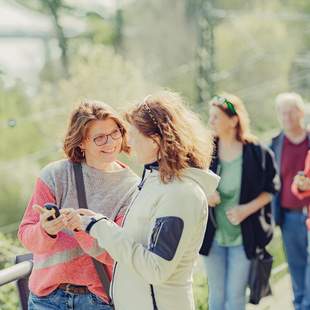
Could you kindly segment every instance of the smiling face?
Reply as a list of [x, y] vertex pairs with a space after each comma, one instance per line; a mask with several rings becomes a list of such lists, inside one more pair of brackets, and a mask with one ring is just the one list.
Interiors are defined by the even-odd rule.
[[104, 120], [95, 120], [90, 122], [86, 133], [86, 137], [80, 146], [81, 150], [84, 150], [86, 162], [91, 164], [110, 163], [116, 160], [118, 154], [120, 153], [122, 144], [122, 135], [119, 128], [118, 124], [112, 119], [109, 118]]

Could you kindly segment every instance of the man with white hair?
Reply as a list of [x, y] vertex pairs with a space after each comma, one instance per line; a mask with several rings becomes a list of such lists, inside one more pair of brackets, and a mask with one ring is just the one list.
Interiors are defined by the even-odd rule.
[[306, 226], [307, 212], [307, 205], [309, 205], [310, 199], [308, 198], [300, 200], [292, 193], [291, 186], [295, 175], [304, 169], [304, 164], [307, 153], [310, 148], [310, 135], [307, 131], [304, 125], [304, 103], [300, 95], [295, 93], [282, 93], [277, 96], [276, 101], [276, 107], [277, 113], [282, 129], [279, 135], [272, 139], [271, 147], [275, 154], [276, 163], [277, 162], [282, 185], [279, 193], [274, 196], [272, 207], [275, 223], [281, 227], [284, 246], [291, 276], [294, 295], [294, 302], [295, 310], [301, 310], [310, 309], [310, 258], [307, 249], [310, 243], [307, 238], [307, 230]]

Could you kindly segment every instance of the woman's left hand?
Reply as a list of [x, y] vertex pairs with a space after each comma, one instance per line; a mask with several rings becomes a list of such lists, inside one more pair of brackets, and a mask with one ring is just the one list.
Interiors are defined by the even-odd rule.
[[226, 211], [226, 215], [231, 224], [235, 225], [239, 225], [244, 219], [248, 217], [247, 209], [246, 209], [245, 205], [238, 205]]

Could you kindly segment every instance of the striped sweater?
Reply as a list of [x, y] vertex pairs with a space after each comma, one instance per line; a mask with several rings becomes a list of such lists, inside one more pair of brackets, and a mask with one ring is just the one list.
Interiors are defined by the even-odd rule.
[[[102, 286], [92, 261], [93, 257], [105, 264], [109, 277], [111, 277], [113, 262], [110, 256], [98, 244], [94, 239], [84, 232], [72, 232], [65, 229], [58, 233], [55, 239], [49, 236], [42, 228], [39, 222], [39, 214], [34, 211], [32, 207], [36, 203], [42, 206], [46, 203], [54, 203], [60, 208], [78, 208], [78, 204], [73, 167], [69, 160], [61, 160], [52, 163], [44, 168], [36, 182], [35, 188], [19, 228], [18, 237], [24, 246], [34, 254], [34, 267], [29, 280], [29, 287], [32, 293], [38, 296], [46, 296], [54, 290], [62, 283], [68, 283], [87, 286], [92, 292], [107, 302], [107, 295]], [[109, 217], [114, 213], [115, 207], [120, 209], [115, 221], [119, 224], [136, 188], [138, 177], [129, 169], [124, 166], [122, 170], [115, 172], [103, 172], [82, 163], [87, 202], [89, 209]]]

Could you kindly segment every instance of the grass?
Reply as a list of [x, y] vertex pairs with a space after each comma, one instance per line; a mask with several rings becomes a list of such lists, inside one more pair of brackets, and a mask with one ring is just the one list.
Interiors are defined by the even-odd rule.
[[[194, 276], [194, 296], [195, 300], [196, 310], [208, 310], [208, 290], [207, 279], [201, 261], [199, 261], [196, 268]], [[283, 249], [280, 230], [276, 228], [272, 242], [268, 245], [267, 249], [274, 258], [273, 264], [273, 268], [277, 267], [286, 262], [285, 255]], [[271, 285], [275, 285], [277, 281], [281, 279], [287, 272], [287, 269], [286, 269], [271, 277]]]

